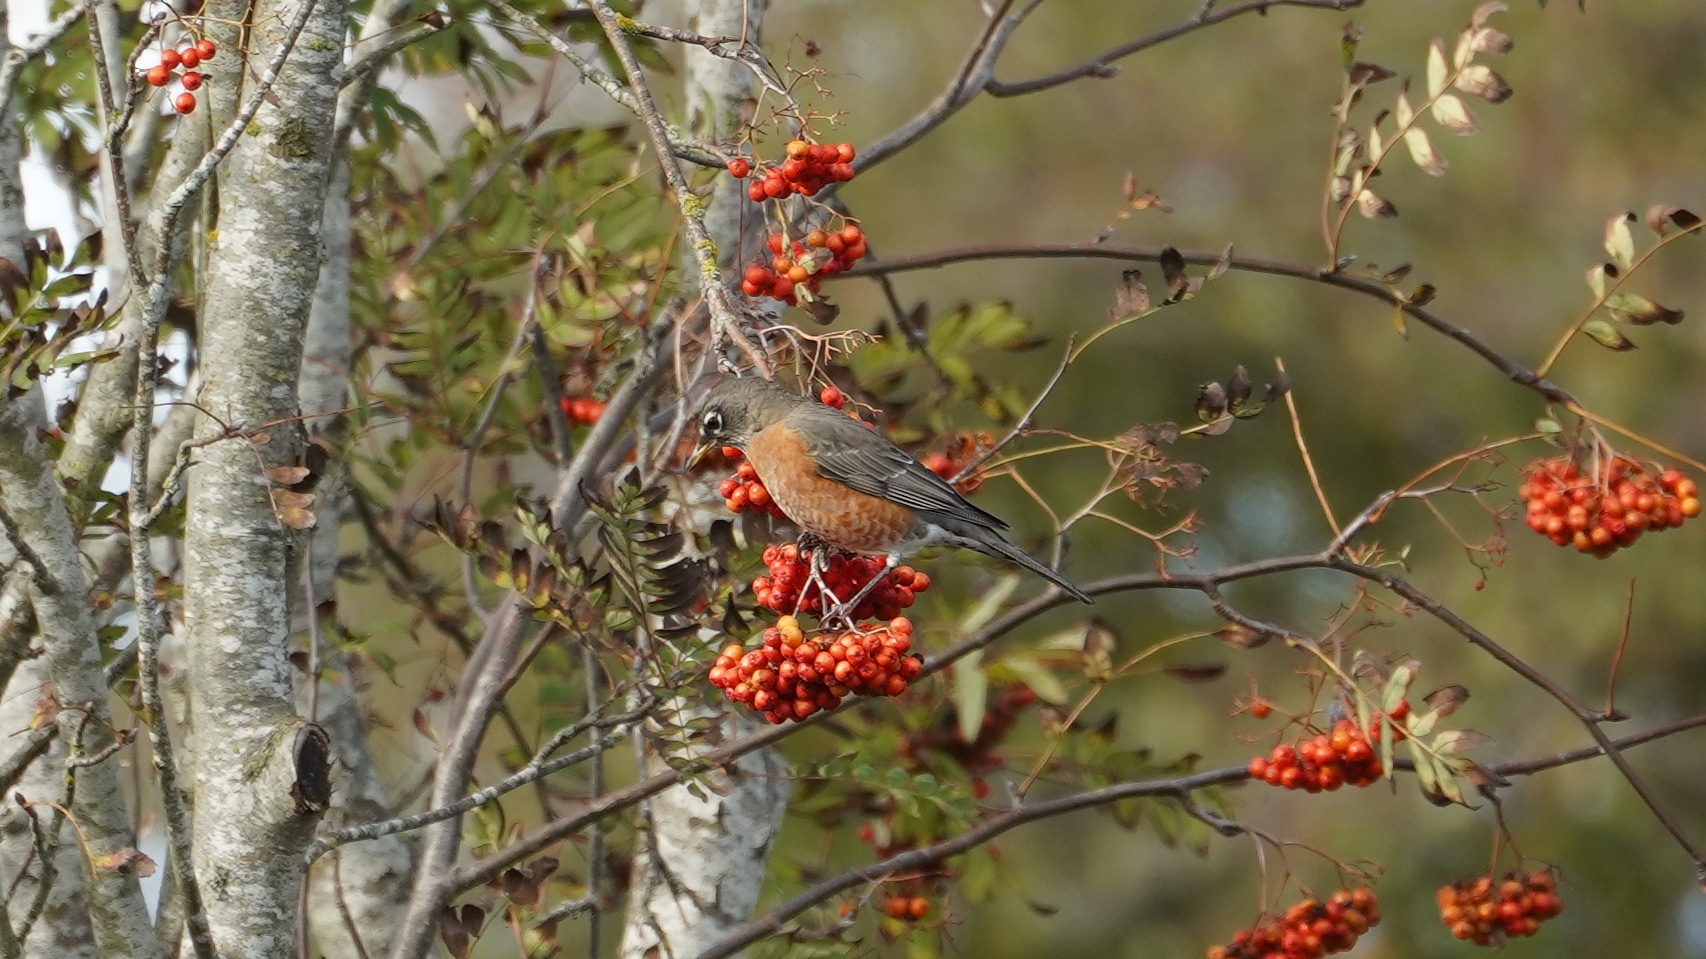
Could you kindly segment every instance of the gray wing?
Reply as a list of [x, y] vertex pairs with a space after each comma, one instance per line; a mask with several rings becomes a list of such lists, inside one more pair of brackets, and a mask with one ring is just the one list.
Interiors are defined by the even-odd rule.
[[1006, 529], [1009, 524], [965, 500], [949, 483], [878, 433], [838, 411], [815, 403], [801, 407], [790, 416], [810, 419], [811, 454], [820, 475], [862, 493], [890, 501], [928, 515], [965, 522], [995, 530]]

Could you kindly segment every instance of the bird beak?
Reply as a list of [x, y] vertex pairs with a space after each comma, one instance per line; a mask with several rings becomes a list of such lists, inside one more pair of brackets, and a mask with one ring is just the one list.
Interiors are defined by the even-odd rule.
[[692, 453], [687, 463], [687, 469], [691, 470], [697, 467], [702, 460], [715, 448], [715, 444], [709, 442], [705, 442], [698, 445]]

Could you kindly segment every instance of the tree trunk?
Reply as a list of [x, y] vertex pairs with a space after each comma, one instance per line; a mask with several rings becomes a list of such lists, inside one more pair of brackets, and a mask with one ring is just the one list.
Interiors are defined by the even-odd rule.
[[[331, 130], [348, 13], [345, 0], [318, 0], [269, 98], [219, 169], [216, 241], [208, 256], [200, 335], [203, 418], [198, 435], [217, 434], [222, 423], [266, 434], [264, 439], [224, 439], [200, 449], [190, 475], [185, 554], [185, 624], [194, 751], [194, 862], [214, 940], [221, 955], [242, 959], [289, 959], [296, 955], [297, 915], [304, 851], [329, 796], [330, 746], [323, 731], [297, 717], [288, 614], [302, 536], [281, 523], [264, 468], [298, 464], [302, 449], [297, 392], [305, 326], [321, 267], [320, 229], [331, 162]], [[252, 10], [251, 62], [264, 63], [286, 38], [297, 4], [266, 0]], [[223, 76], [237, 84], [240, 71], [228, 68]]]

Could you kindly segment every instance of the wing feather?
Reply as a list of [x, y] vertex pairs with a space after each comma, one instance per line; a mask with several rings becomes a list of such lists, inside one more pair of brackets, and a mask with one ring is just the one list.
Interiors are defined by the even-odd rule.
[[800, 407], [789, 418], [801, 417], [809, 424], [801, 431], [808, 437], [810, 452], [820, 475], [862, 493], [888, 500], [924, 514], [926, 519], [945, 518], [997, 530], [1008, 528], [1008, 523], [965, 500], [949, 483], [884, 437], [842, 413], [816, 403]]

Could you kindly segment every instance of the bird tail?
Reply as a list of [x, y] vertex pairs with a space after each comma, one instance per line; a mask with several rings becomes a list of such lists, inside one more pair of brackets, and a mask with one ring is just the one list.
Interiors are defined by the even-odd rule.
[[1092, 598], [1068, 580], [1021, 548], [1008, 541], [995, 531], [984, 531], [985, 535], [977, 537], [973, 547], [985, 553], [1003, 558], [1044, 578], [1062, 589], [1082, 603], [1093, 604]]

